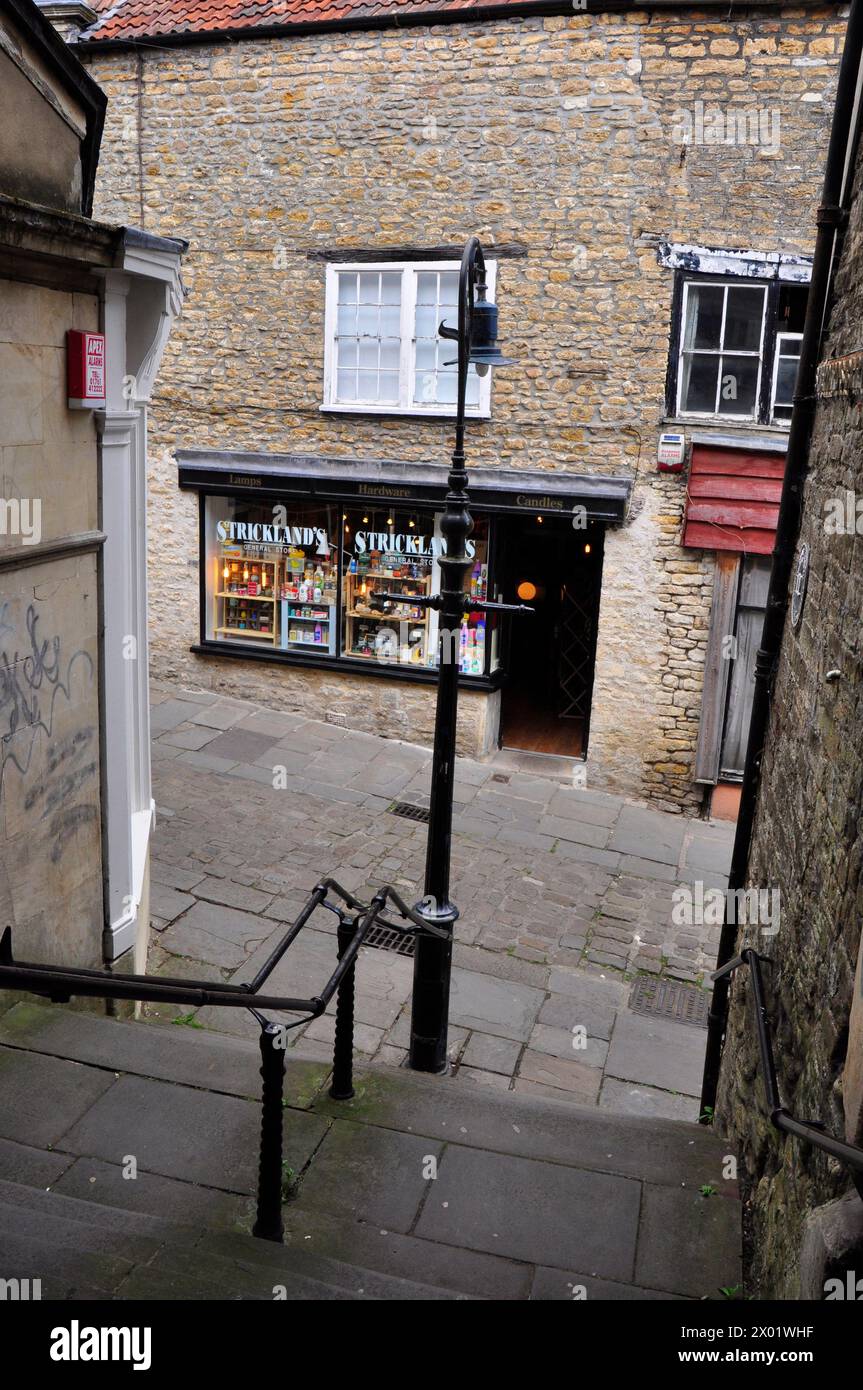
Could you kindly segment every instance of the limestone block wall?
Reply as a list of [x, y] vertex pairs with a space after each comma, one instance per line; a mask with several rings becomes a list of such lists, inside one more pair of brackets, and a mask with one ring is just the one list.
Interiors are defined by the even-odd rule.
[[[858, 1019], [849, 1052], [849, 1030], [863, 915], [863, 652], [859, 625], [863, 596], [863, 376], [857, 362], [842, 388], [834, 387], [822, 364], [801, 539], [811, 550], [808, 590], [799, 627], [786, 624], [761, 782], [750, 864], [750, 883], [781, 888], [781, 927], [776, 937], [761, 937], [757, 948], [772, 958], [766, 971], [780, 1087], [785, 1102], [801, 1117], [822, 1120], [834, 1132], [860, 1144], [861, 1033]], [[782, 1139], [765, 1118], [746, 980], [734, 984], [717, 1109], [718, 1121], [741, 1147], [750, 1182], [756, 1258], [752, 1281], [763, 1297], [797, 1297], [801, 1232], [806, 1213], [850, 1187], [846, 1171], [811, 1147]], [[863, 164], [858, 157], [853, 208], [836, 281], [825, 361], [863, 351]]]
[[[11, 924], [17, 957], [91, 966], [101, 963], [102, 915], [98, 678], [99, 617], [96, 552], [40, 558], [41, 546], [98, 529], [97, 441], [91, 412], [69, 412], [66, 401], [65, 330], [71, 327], [94, 330], [100, 326], [96, 296], [68, 293], [0, 278], [0, 473], [5, 525], [0, 540], [0, 925]], [[9, 525], [15, 502], [22, 520], [17, 532]]]
[[[660, 239], [788, 253], [810, 251], [844, 19], [840, 6], [596, 13], [172, 47], [83, 55], [110, 98], [96, 213], [191, 239], [183, 270], [191, 295], [164, 359], [151, 418], [151, 636], [154, 674], [288, 705], [306, 695], [324, 709], [335, 700], [352, 724], [385, 728], [396, 709], [430, 728], [432, 692], [369, 681], [191, 655], [198, 631], [197, 536], [194, 501], [177, 491], [172, 449], [186, 446], [308, 452], [446, 462], [451, 446], [450, 422], [322, 413], [325, 253], [353, 248], [460, 245], [474, 231], [490, 246], [519, 245], [525, 254], [500, 259], [497, 292], [504, 345], [521, 366], [495, 376], [491, 420], [469, 424], [470, 462], [633, 475], [633, 503], [626, 524], [607, 537], [588, 772], [589, 781], [683, 810], [699, 802], [692, 775], [712, 577], [712, 556], [678, 546], [686, 479], [657, 476], [654, 450], [663, 415], [674, 275], [656, 257]], [[764, 115], [767, 144], [682, 144], [681, 127], [697, 120], [699, 105]], [[480, 746], [467, 700], [463, 746]]]

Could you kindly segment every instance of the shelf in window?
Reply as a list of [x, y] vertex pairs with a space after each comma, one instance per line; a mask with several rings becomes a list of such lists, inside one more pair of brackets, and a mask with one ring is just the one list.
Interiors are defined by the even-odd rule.
[[225, 592], [217, 592], [216, 597], [222, 599], [228, 599], [236, 601], [244, 601], [270, 603], [277, 602], [273, 596], [264, 596]]
[[418, 576], [401, 576], [378, 571], [358, 571], [347, 576], [354, 580], [372, 578], [403, 582], [420, 583], [426, 583], [429, 577], [428, 575]]
[[382, 614], [373, 612], [368, 613], [357, 610], [346, 610], [346, 616], [350, 618], [380, 623], [395, 619], [412, 623], [417, 626], [425, 626], [428, 621], [428, 612], [419, 618], [411, 618], [406, 615], [395, 612]]
[[255, 629], [245, 628], [239, 628], [223, 626], [217, 626], [214, 630], [216, 634], [238, 636], [245, 638], [262, 638], [271, 642], [275, 639], [273, 632], [269, 630], [264, 631]]

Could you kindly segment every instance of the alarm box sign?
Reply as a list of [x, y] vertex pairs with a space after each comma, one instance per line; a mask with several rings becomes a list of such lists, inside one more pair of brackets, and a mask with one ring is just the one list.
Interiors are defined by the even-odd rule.
[[97, 409], [106, 405], [106, 383], [105, 338], [103, 334], [85, 331], [67, 330], [67, 378], [68, 408], [73, 409]]

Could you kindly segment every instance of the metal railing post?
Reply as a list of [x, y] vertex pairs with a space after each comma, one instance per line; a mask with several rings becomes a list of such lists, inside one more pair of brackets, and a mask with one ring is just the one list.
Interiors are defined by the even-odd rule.
[[[355, 962], [350, 965], [339, 985], [336, 1008], [333, 1065], [333, 1078], [329, 1093], [332, 1099], [347, 1100], [354, 1096], [352, 1075], [353, 1061], [354, 1006], [355, 990]], [[337, 934], [338, 938], [338, 956], [340, 961], [352, 939], [357, 924], [352, 920], [340, 918]]]
[[260, 1045], [262, 1061], [260, 1072], [262, 1080], [262, 1110], [256, 1221], [253, 1230], [253, 1236], [279, 1243], [283, 1242], [282, 1196], [283, 1090], [285, 1063], [284, 1028], [280, 1025], [269, 1022], [261, 1025]]

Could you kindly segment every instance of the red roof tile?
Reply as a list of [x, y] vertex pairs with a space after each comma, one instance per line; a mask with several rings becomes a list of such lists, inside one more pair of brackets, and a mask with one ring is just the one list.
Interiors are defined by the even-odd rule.
[[100, 17], [79, 37], [83, 44], [105, 40], [130, 40], [185, 33], [208, 34], [252, 28], [330, 23], [348, 20], [378, 20], [386, 16], [394, 17], [483, 7], [484, 3], [501, 6], [521, 4], [523, 0], [93, 0]]

